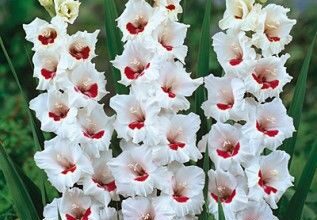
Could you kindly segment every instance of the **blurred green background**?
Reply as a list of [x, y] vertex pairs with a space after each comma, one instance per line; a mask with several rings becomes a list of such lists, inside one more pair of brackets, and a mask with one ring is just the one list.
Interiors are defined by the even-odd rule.
[[[0, 51], [0, 140], [6, 143], [7, 149], [10, 155], [18, 165], [24, 169], [29, 177], [36, 181], [38, 173], [33, 161], [34, 148], [32, 136], [26, 112], [23, 108], [21, 96], [2, 53]], [[39, 94], [35, 90], [36, 82], [33, 78], [31, 58], [33, 54], [31, 50], [31, 44], [24, 39], [25, 35], [22, 28], [22, 24], [31, 22], [36, 17], [49, 20], [49, 16], [36, 0], [0, 0], [0, 34], [10, 55], [26, 93], [30, 99]], [[288, 71], [294, 78], [291, 84], [287, 86], [283, 94], [285, 104], [288, 105], [292, 97], [294, 87], [308, 46], [317, 28], [317, 0], [291, 0], [285, 1], [269, 0], [268, 2], [280, 4], [291, 8], [290, 17], [297, 19], [297, 24], [292, 32], [294, 39], [292, 43], [287, 47], [286, 52], [290, 53], [291, 57], [287, 64]], [[296, 156], [291, 171], [295, 178], [299, 177], [308, 156], [311, 147], [317, 136], [317, 47], [316, 45], [310, 72], [303, 116], [296, 148]], [[110, 78], [110, 67], [106, 51], [106, 38], [104, 28], [104, 10], [106, 6], [103, 0], [81, 0], [82, 3], [79, 16], [76, 22], [68, 28], [70, 35], [78, 30], [94, 31], [96, 29], [101, 29], [97, 46], [97, 52], [98, 56], [95, 60], [98, 71], [106, 71], [106, 77]], [[199, 45], [200, 31], [203, 16], [205, 0], [187, 0], [184, 16], [184, 22], [191, 25], [188, 33], [187, 42], [189, 49], [189, 54], [187, 58], [187, 70], [195, 74], [197, 55]], [[16, 219], [10, 196], [1, 173], [0, 174], [0, 220]], [[317, 178], [316, 176], [305, 207], [304, 220], [317, 220]], [[214, 0], [212, 12], [212, 34], [218, 31], [217, 23], [220, 19], [224, 11], [224, 0]], [[217, 62], [213, 51], [210, 61], [210, 73], [218, 73], [222, 71]], [[117, 0], [119, 14], [123, 9], [126, 0]], [[50, 197], [56, 196], [56, 192], [51, 188]], [[108, 83], [108, 88], [114, 95], [112, 84]]]

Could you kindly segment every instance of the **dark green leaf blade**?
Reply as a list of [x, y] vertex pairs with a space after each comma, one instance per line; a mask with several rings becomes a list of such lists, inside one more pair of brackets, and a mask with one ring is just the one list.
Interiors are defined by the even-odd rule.
[[[21, 95], [23, 99], [23, 103], [22, 103], [27, 112], [29, 119], [35, 147], [37, 151], [41, 151], [43, 149], [42, 145], [44, 142], [44, 136], [40, 129], [39, 125], [38, 124], [35, 119], [34, 115], [31, 111], [28, 106], [28, 99], [25, 94], [23, 90], [17, 74], [10, 58], [4, 45], [2, 38], [0, 36], [0, 45], [5, 56], [10, 67], [10, 69], [14, 77], [20, 91]], [[46, 180], [42, 171], [39, 171], [43, 174], [39, 175], [41, 176], [41, 185], [40, 187], [42, 199], [42, 205], [45, 206], [47, 202], [46, 191], [44, 182]]]
[[21, 220], [39, 220], [40, 218], [38, 214], [34, 204], [28, 191], [21, 177], [15, 167], [12, 161], [6, 152], [1, 142], [0, 145], [0, 163], [2, 171], [5, 177], [6, 182], [13, 200], [16, 211], [18, 215]]
[[[115, 0], [104, 0], [105, 6], [105, 24], [107, 49], [110, 60], [114, 60], [116, 56], [117, 55], [121, 54], [123, 50], [123, 46], [121, 40], [121, 36], [120, 31], [117, 26], [116, 23], [116, 19], [118, 16], [116, 5], [114, 1]], [[115, 85], [116, 93], [119, 94], [127, 94], [128, 90], [126, 87], [118, 83], [121, 77], [120, 75], [120, 71], [113, 67], [112, 68], [112, 75], [113, 85]]]
[[[295, 90], [292, 102], [290, 107], [288, 111], [289, 116], [293, 118], [294, 122], [295, 129], [298, 131], [304, 103], [306, 91], [307, 79], [310, 64], [316, 38], [316, 33], [310, 46], [307, 53], [302, 67], [300, 73], [298, 80], [296, 84]], [[289, 168], [291, 165], [292, 159], [293, 153], [294, 155], [295, 146], [297, 138], [297, 132], [296, 132], [293, 136], [293, 137], [286, 140], [282, 148], [284, 150], [288, 153], [291, 157], [289, 164]]]
[[288, 205], [287, 210], [284, 217], [283, 216], [283, 220], [296, 220], [301, 219], [301, 217], [306, 198], [309, 192], [317, 166], [317, 142], [315, 142], [312, 149], [308, 160], [305, 166], [301, 176], [298, 183], [298, 186], [295, 193], [291, 199]]
[[[225, 217], [222, 205], [220, 201], [220, 199], [218, 199], [218, 220], [226, 220]], [[220, 198], [219, 195], [218, 198]]]
[[[202, 32], [200, 41], [200, 45], [198, 58], [198, 62], [197, 77], [203, 77], [208, 75], [209, 69], [209, 62], [211, 42], [210, 39], [211, 12], [211, 6], [212, 0], [207, 0], [205, 12], [202, 27]], [[206, 95], [206, 91], [204, 87], [200, 86], [195, 93], [195, 112], [200, 116], [201, 120], [201, 127], [198, 133], [197, 140], [201, 140], [202, 136], [208, 131], [208, 125], [207, 120], [201, 107], [202, 103], [205, 101]], [[209, 159], [208, 146], [204, 155], [203, 163], [203, 167], [205, 174], [205, 183], [204, 192], [205, 204], [203, 210], [203, 212], [199, 218], [200, 219], [209, 219], [208, 206], [208, 176], [207, 174], [210, 168]]]

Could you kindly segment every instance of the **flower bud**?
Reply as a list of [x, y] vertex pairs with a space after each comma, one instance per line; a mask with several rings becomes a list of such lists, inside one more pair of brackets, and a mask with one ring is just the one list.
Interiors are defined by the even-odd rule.
[[44, 7], [48, 7], [53, 5], [53, 0], [39, 0], [39, 3]]
[[78, 15], [79, 11], [80, 2], [75, 0], [55, 0], [55, 7], [56, 15], [64, 18], [67, 22], [72, 24], [74, 22]]
[[266, 0], [257, 0], [257, 2], [261, 4], [264, 4], [268, 1]]

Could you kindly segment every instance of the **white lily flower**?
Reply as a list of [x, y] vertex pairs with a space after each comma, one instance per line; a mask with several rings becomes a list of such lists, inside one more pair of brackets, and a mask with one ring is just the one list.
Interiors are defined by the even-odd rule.
[[122, 209], [124, 220], [173, 220], [173, 219], [175, 215], [174, 211], [169, 204], [166, 204], [165, 201], [164, 197], [160, 196], [161, 197], [152, 197], [148, 198], [144, 197], [139, 197], [129, 198], [123, 201], [122, 204]]
[[124, 196], [133, 196], [137, 195], [142, 196], [147, 196], [151, 194], [155, 189], [159, 189], [164, 192], [166, 192], [169, 185], [170, 179], [170, 175], [165, 167], [160, 167], [154, 164], [151, 150], [148, 147], [144, 146], [143, 147], [132, 149], [128, 151], [123, 151], [118, 157], [114, 158], [107, 163], [115, 179], [117, 187], [117, 192]]
[[36, 163], [38, 167], [45, 170], [49, 180], [56, 189], [61, 192], [65, 192], [66, 188], [73, 187], [73, 185], [79, 181], [79, 179], [85, 175], [93, 174], [91, 163], [87, 157], [81, 149], [79, 145], [71, 142], [66, 139], [62, 139], [58, 137], [55, 138], [45, 142], [45, 148], [42, 152], [37, 152], [34, 157]]
[[23, 27], [26, 33], [26, 39], [34, 44], [33, 50], [36, 51], [43, 50], [47, 51], [50, 50], [54, 52], [55, 52], [60, 49], [61, 46], [63, 46], [65, 39], [67, 35], [66, 33], [67, 25], [62, 19], [58, 17], [53, 17], [50, 24], [48, 22], [41, 19], [37, 18], [34, 20], [29, 24], [24, 24]]

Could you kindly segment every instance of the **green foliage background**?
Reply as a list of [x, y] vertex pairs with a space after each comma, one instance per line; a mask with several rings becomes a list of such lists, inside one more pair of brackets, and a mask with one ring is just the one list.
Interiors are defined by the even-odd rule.
[[[35, 150], [30, 127], [25, 109], [23, 109], [22, 100], [17, 87], [2, 53], [0, 51], [0, 141], [4, 142], [11, 157], [26, 173], [33, 180], [38, 182], [38, 168], [34, 165], [33, 156]], [[0, 35], [3, 39], [10, 56], [17, 71], [23, 87], [28, 97], [32, 98], [37, 95], [36, 82], [33, 78], [31, 58], [32, 58], [31, 44], [26, 42], [22, 24], [31, 22], [36, 17], [49, 20], [49, 16], [36, 0], [0, 0]], [[292, 33], [294, 40], [287, 48], [287, 52], [292, 55], [287, 64], [288, 71], [294, 78], [291, 84], [287, 86], [283, 94], [284, 101], [287, 106], [291, 100], [295, 83], [309, 45], [317, 28], [317, 2], [302, 0], [300, 5], [306, 5], [305, 9], [299, 9], [294, 1], [269, 0], [269, 2], [280, 4], [291, 8], [290, 17], [296, 18], [298, 22]], [[308, 157], [309, 152], [317, 136], [317, 50], [316, 48], [312, 58], [307, 88], [307, 92], [294, 160], [290, 171], [297, 181], [300, 175]], [[74, 33], [78, 30], [94, 31], [96, 29], [101, 29], [97, 46], [97, 52], [98, 56], [95, 60], [98, 70], [106, 72], [106, 77], [111, 77], [106, 47], [104, 24], [104, 10], [105, 6], [103, 0], [82, 0], [81, 8], [79, 17], [75, 24], [69, 27], [69, 33]], [[197, 61], [201, 27], [204, 12], [205, 0], [187, 0], [187, 4], [184, 10], [184, 22], [191, 25], [186, 42], [189, 47], [189, 54], [187, 58], [187, 70], [195, 73]], [[1, 172], [0, 173], [0, 219], [7, 220], [17, 219], [7, 187]], [[303, 220], [317, 220], [317, 176], [316, 174], [304, 210]], [[214, 0], [212, 8], [212, 34], [219, 31], [217, 23], [220, 19], [224, 11], [224, 0]], [[210, 72], [217, 74], [222, 72], [214, 53], [211, 47]], [[120, 13], [126, 0], [117, 0], [116, 2]], [[58, 194], [47, 184], [50, 199]], [[108, 88], [114, 95], [114, 86], [108, 83]], [[294, 190], [289, 190], [286, 195], [292, 195]], [[50, 138], [48, 133], [45, 138]]]

